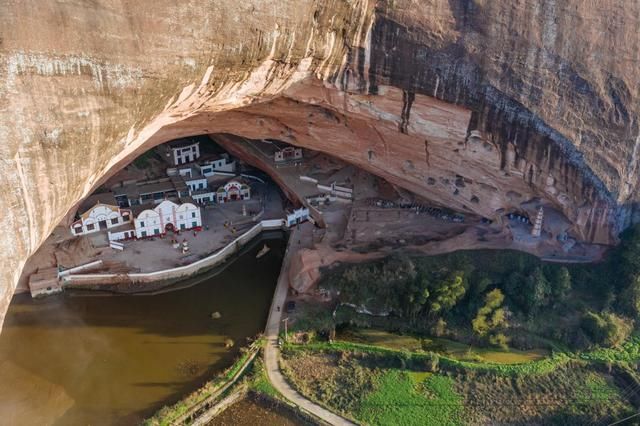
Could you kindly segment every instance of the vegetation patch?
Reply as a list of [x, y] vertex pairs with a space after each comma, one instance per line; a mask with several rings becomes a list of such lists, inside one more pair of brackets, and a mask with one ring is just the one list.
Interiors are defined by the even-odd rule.
[[588, 365], [577, 363], [571, 363], [560, 367], [545, 375], [523, 376], [515, 376], [506, 381], [503, 377], [487, 374], [479, 375], [469, 371], [455, 377], [455, 388], [464, 398], [464, 404], [471, 423], [488, 423], [582, 425], [594, 422], [608, 422], [625, 417], [634, 410], [630, 402], [623, 398], [620, 389], [616, 387], [612, 376], [595, 370]]
[[369, 344], [393, 349], [413, 351], [424, 351], [437, 353], [457, 360], [494, 363], [501, 364], [517, 364], [541, 360], [550, 355], [550, 351], [543, 349], [520, 350], [509, 348], [476, 346], [443, 338], [423, 337], [392, 333], [383, 330], [373, 329], [355, 329], [351, 328], [341, 332], [337, 335], [338, 339], [352, 342]]
[[385, 425], [423, 425], [462, 424], [462, 398], [453, 390], [452, 381], [449, 377], [431, 375], [417, 385], [411, 375], [404, 371], [398, 370], [390, 370], [381, 375], [376, 382], [374, 391], [364, 397], [356, 410], [355, 417], [368, 424]]
[[633, 413], [634, 409], [624, 392], [616, 383], [613, 373], [607, 373], [591, 364], [566, 358], [559, 362], [553, 358], [543, 361], [520, 365], [457, 364], [453, 365], [442, 358], [434, 364], [428, 354], [417, 354], [365, 345], [338, 343], [331, 345], [288, 345], [285, 349], [285, 368], [288, 378], [300, 392], [333, 410], [364, 423], [373, 425], [450, 424], [585, 424], [595, 421], [611, 421]]
[[565, 265], [544, 262], [533, 256], [519, 252], [504, 250], [463, 251], [436, 256], [412, 256], [397, 254], [374, 262], [343, 265], [327, 270], [319, 286], [339, 294], [339, 303], [332, 316], [318, 312], [310, 318], [315, 324], [300, 324], [299, 329], [327, 330], [345, 324], [442, 337], [482, 346], [525, 349], [536, 348], [541, 340], [552, 341], [554, 345], [577, 350], [618, 346], [627, 339], [640, 312], [640, 225], [624, 232], [620, 246], [612, 250], [604, 261], [598, 264], [579, 264]]

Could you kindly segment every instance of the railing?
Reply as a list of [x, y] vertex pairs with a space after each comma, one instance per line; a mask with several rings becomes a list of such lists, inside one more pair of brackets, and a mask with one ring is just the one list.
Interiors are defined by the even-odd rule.
[[69, 275], [74, 273], [75, 272], [79, 272], [86, 269], [94, 268], [99, 267], [103, 264], [103, 260], [97, 260], [85, 264], [74, 267], [61, 271], [58, 273], [58, 277], [61, 277]]
[[95, 274], [86, 274], [68, 275], [61, 278], [63, 285], [76, 284], [102, 284], [126, 282], [152, 282], [185, 277], [195, 274], [205, 268], [209, 268], [217, 265], [223, 262], [229, 257], [238, 251], [248, 242], [264, 230], [284, 229], [286, 222], [282, 219], [274, 219], [272, 220], [264, 220], [258, 223], [246, 232], [234, 240], [216, 253], [187, 265], [177, 267], [163, 270], [145, 273], [135, 273], [117, 274], [113, 273]]

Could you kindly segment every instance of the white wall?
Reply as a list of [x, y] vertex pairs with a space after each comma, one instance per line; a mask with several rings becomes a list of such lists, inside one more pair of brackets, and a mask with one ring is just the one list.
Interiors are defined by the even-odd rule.
[[175, 165], [179, 165], [190, 162], [194, 161], [200, 157], [199, 143], [195, 143], [191, 145], [178, 148], [171, 148], [172, 150], [174, 162]]
[[[120, 209], [112, 210], [112, 207], [102, 204], [98, 204], [90, 210], [87, 218], [83, 219], [81, 218], [79, 222], [82, 224], [81, 229], [73, 225], [78, 223], [76, 222], [71, 226], [71, 230], [74, 235], [84, 235], [100, 231], [99, 221], [106, 221], [106, 228], [109, 229], [116, 227], [128, 222], [122, 216], [122, 212]], [[89, 229], [90, 225], [93, 225], [93, 229]], [[111, 221], [115, 219], [115, 224]], [[130, 214], [128, 218], [132, 218]]]
[[121, 282], [152, 282], [187, 277], [196, 274], [205, 268], [209, 268], [217, 265], [223, 262], [239, 250], [244, 245], [264, 230], [281, 229], [284, 224], [284, 220], [280, 219], [266, 220], [258, 223], [244, 234], [237, 238], [221, 250], [207, 257], [187, 265], [160, 271], [145, 273], [115, 274], [87, 274], [69, 275], [62, 278], [62, 285], [74, 284], [79, 285], [94, 285]]
[[137, 238], [141, 238], [148, 237], [154, 235], [158, 235], [153, 231], [158, 230], [160, 234], [165, 231], [160, 227], [160, 215], [154, 210], [149, 209], [142, 212], [134, 219], [135, 232]]
[[[186, 177], [185, 182], [190, 189], [191, 191], [195, 191], [203, 189], [206, 189], [208, 186], [208, 182], [206, 178], [192, 179], [187, 178]], [[202, 184], [202, 188], [198, 187]]]

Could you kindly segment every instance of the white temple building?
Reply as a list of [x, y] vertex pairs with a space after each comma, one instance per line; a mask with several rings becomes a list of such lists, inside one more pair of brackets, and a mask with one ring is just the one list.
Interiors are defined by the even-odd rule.
[[72, 235], [79, 236], [89, 234], [103, 230], [107, 230], [131, 223], [132, 213], [131, 209], [119, 207], [112, 192], [94, 194], [85, 200], [79, 209], [79, 219], [72, 223], [71, 228]]
[[251, 197], [251, 190], [248, 184], [240, 180], [236, 179], [232, 179], [222, 186], [218, 188], [216, 192], [217, 202], [221, 204], [231, 201], [245, 200], [249, 200]]
[[202, 221], [200, 208], [193, 203], [189, 202], [178, 204], [169, 200], [165, 200], [153, 208], [149, 208], [141, 211], [134, 220], [136, 238], [143, 238], [163, 235], [169, 232], [195, 229], [199, 230], [202, 226]]

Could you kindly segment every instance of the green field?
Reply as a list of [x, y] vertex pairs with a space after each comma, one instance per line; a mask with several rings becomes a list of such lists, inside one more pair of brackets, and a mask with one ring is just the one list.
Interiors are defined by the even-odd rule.
[[423, 425], [462, 424], [460, 417], [463, 411], [462, 399], [453, 389], [452, 380], [446, 377], [396, 370], [388, 370], [377, 381], [375, 390], [363, 398], [355, 414], [356, 418], [368, 424], [391, 425]]

